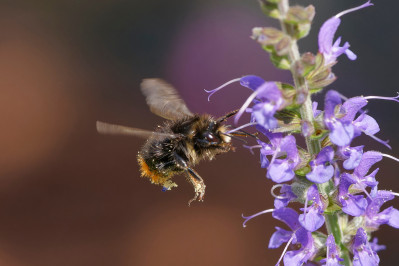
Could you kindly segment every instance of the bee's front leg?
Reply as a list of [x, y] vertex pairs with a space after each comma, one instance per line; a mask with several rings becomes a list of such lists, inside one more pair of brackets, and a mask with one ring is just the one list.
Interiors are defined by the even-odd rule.
[[178, 166], [185, 170], [188, 178], [190, 182], [191, 182], [193, 186], [195, 191], [195, 195], [188, 203], [189, 207], [191, 203], [191, 202], [195, 200], [202, 201], [204, 196], [205, 192], [206, 185], [204, 184], [203, 180], [199, 174], [194, 170], [188, 166], [186, 161], [180, 156], [176, 153], [174, 153], [174, 156], [176, 160]]

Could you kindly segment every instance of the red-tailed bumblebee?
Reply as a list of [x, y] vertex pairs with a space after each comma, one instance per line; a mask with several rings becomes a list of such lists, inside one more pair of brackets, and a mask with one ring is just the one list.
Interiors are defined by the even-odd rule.
[[188, 108], [177, 92], [171, 85], [160, 79], [144, 79], [141, 85], [141, 89], [152, 112], [157, 115], [167, 119], [164, 124], [157, 127], [155, 131], [150, 131], [118, 125], [115, 125], [97, 121], [97, 132], [107, 134], [127, 135], [147, 138], [147, 141], [139, 152], [137, 157], [142, 176], [150, 179], [151, 183], [155, 184], [162, 185], [164, 190], [169, 190], [173, 187], [178, 187], [171, 179], [175, 174], [185, 173], [189, 181], [193, 185], [195, 192], [194, 198], [189, 201], [189, 204], [196, 199], [202, 202], [205, 192], [205, 185], [202, 178], [193, 168], [198, 162], [204, 159], [213, 160], [216, 154], [224, 153], [232, 149], [231, 140], [232, 136], [239, 134], [228, 133], [227, 126], [223, 125], [223, 122], [238, 112], [236, 111], [231, 112], [220, 118], [216, 119], [207, 114], [193, 114]]

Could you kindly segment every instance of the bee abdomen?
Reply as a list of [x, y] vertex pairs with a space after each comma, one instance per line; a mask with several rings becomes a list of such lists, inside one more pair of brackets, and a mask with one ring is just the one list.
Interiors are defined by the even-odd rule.
[[139, 154], [137, 158], [138, 159], [138, 163], [140, 167], [141, 177], [146, 177], [150, 179], [151, 183], [156, 184], [162, 185], [170, 179], [172, 175], [169, 173], [165, 172], [163, 173], [155, 169], [153, 169], [149, 166], [144, 158]]

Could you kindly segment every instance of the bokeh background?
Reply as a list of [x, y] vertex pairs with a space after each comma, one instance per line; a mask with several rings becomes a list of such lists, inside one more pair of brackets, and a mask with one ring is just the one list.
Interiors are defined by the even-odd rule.
[[[278, 223], [269, 214], [258, 217], [243, 228], [241, 214], [248, 215], [274, 206], [269, 192], [272, 184], [258, 164], [258, 155], [252, 155], [237, 143], [237, 151], [219, 157], [215, 162], [203, 163], [196, 168], [204, 178], [207, 186], [205, 201], [187, 206], [187, 202], [193, 195], [193, 189], [181, 176], [175, 178], [179, 188], [165, 193], [140, 177], [135, 156], [143, 143], [141, 139], [97, 135], [94, 121], [99, 120], [147, 129], [152, 129], [163, 120], [150, 113], [139, 90], [141, 78], [161, 77], [174, 84], [193, 112], [206, 112], [219, 116], [240, 106], [250, 93], [245, 89], [235, 84], [216, 94], [209, 103], [203, 89], [212, 89], [229, 80], [248, 74], [257, 74], [268, 80], [290, 81], [289, 72], [275, 70], [260, 47], [249, 38], [252, 27], [277, 25], [261, 14], [256, 1], [220, 0], [171, 0], [167, 1], [121, 0], [71, 0], [8, 0], [0, 3], [0, 163], [0, 264], [8, 266], [99, 265], [231, 265], [275, 265], [283, 249], [267, 250], [268, 241]], [[359, 59], [352, 63], [343, 56], [334, 70], [339, 79], [329, 88], [338, 90], [349, 97], [361, 94], [393, 96], [398, 89], [399, 36], [398, 1], [376, 1], [375, 6], [343, 17], [343, 22], [338, 33], [350, 42]], [[368, 148], [399, 156], [398, 125], [398, 103], [371, 101], [368, 112], [378, 120], [382, 129], [378, 137], [391, 140], [392, 152], [368, 138], [356, 140], [357, 144], [366, 142]], [[299, 43], [302, 51], [317, 52], [317, 32], [323, 21], [341, 11], [365, 2], [356, 0], [298, 1], [316, 5], [317, 13], [310, 36]], [[376, 235], [389, 249], [380, 253], [381, 265], [396, 265], [399, 232], [384, 225]], [[381, 187], [399, 192], [398, 163], [385, 159], [378, 164]]]

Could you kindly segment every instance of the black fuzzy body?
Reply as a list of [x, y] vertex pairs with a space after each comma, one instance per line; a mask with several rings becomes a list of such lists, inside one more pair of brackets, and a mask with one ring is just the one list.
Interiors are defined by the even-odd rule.
[[[162, 125], [157, 127], [155, 132], [171, 134], [172, 136], [159, 135], [155, 134], [148, 139], [139, 153], [139, 159], [142, 158], [147, 165], [150, 171], [158, 175], [165, 177], [170, 177], [175, 174], [183, 172], [189, 167], [193, 166], [203, 159], [213, 159], [217, 154], [229, 151], [231, 147], [230, 139], [222, 134], [226, 131], [225, 127], [212, 117], [206, 114], [185, 117], [178, 120], [173, 120], [167, 121]], [[209, 132], [213, 134], [217, 137], [217, 143], [205, 147], [200, 137]]]

